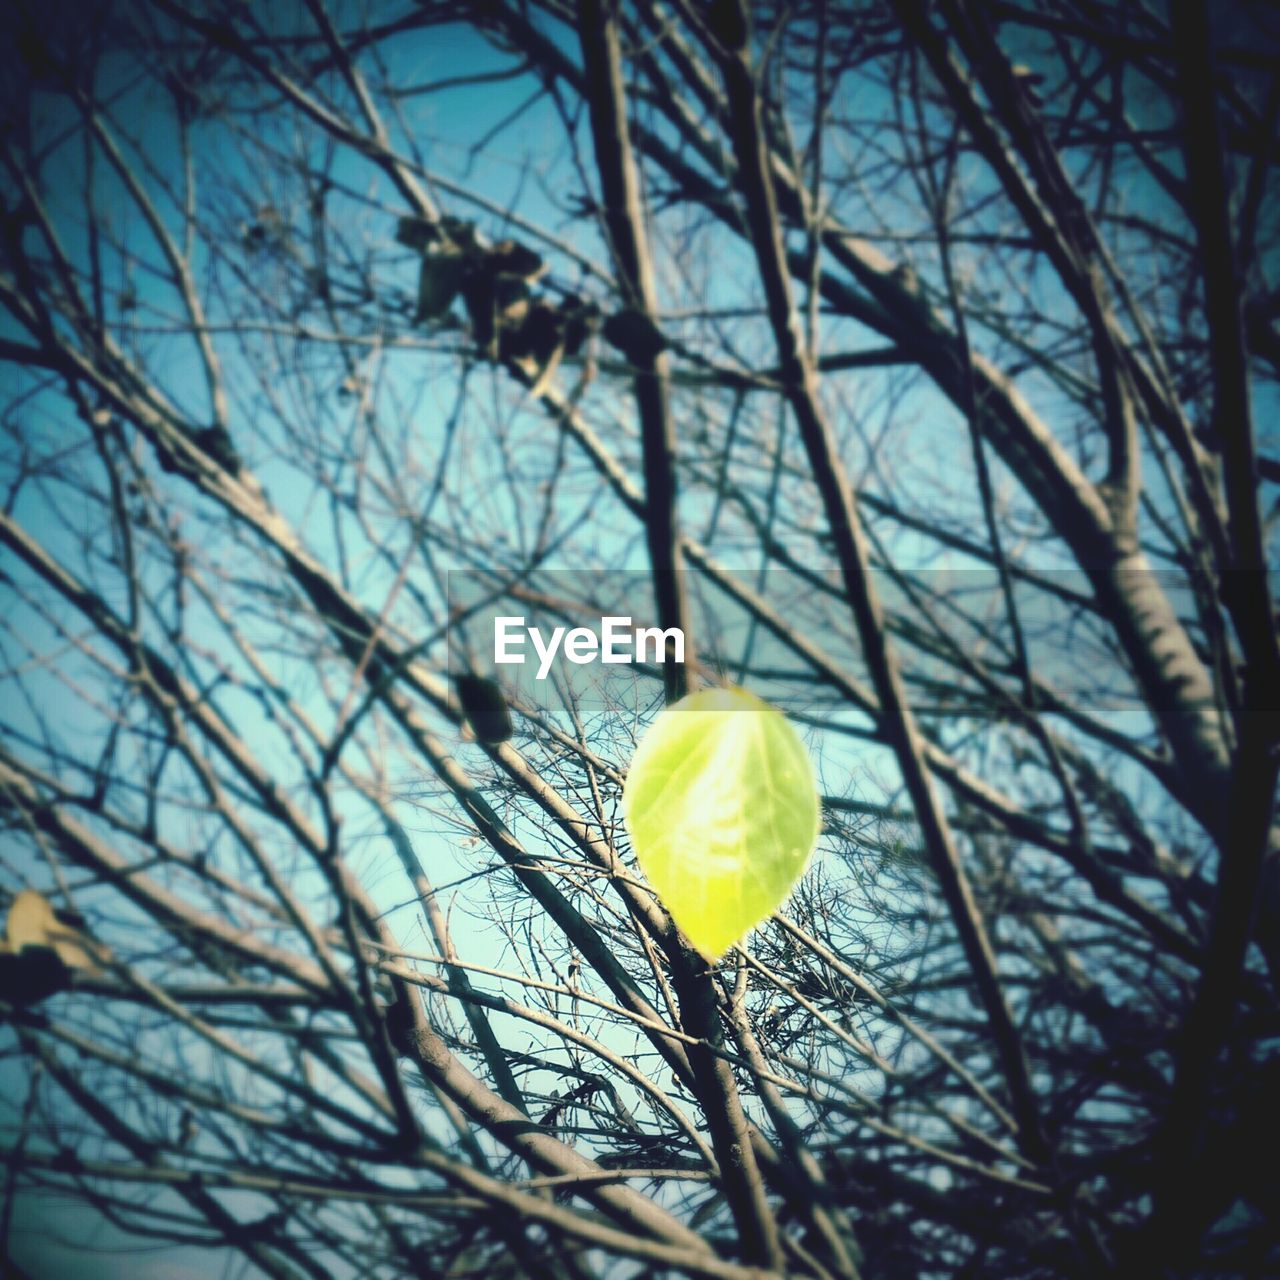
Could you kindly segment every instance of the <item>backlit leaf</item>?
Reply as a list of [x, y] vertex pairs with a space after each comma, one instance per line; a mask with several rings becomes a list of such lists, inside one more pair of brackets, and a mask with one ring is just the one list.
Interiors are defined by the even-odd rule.
[[740, 688], [713, 688], [690, 694], [664, 711], [642, 737], [626, 780], [623, 799], [625, 821], [640, 867], [681, 930], [704, 956], [715, 959], [780, 906], [804, 870], [820, 832], [820, 802], [811, 761], [800, 738], [782, 714], [757, 697]]

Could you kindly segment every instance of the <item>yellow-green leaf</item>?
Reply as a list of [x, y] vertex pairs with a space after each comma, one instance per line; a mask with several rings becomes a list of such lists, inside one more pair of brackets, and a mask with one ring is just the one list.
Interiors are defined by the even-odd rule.
[[714, 960], [780, 906], [804, 870], [821, 829], [820, 803], [812, 764], [801, 739], [782, 714], [741, 688], [713, 688], [690, 694], [662, 712], [641, 739], [626, 780], [622, 802], [626, 826], [641, 869], [684, 934], [703, 955]]

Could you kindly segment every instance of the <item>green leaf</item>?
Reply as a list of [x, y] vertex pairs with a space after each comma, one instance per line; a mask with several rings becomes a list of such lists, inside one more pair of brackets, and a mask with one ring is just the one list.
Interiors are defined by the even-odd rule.
[[641, 737], [623, 792], [624, 819], [641, 869], [684, 934], [704, 956], [714, 960], [779, 907], [804, 870], [816, 842], [822, 819], [813, 766], [800, 737], [782, 714], [751, 693], [732, 687], [701, 690], [668, 707]]

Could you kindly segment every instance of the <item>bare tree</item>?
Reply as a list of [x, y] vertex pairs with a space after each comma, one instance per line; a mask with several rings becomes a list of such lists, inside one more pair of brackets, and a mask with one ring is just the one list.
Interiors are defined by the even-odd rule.
[[[72, 1192], [130, 1237], [237, 1250], [258, 1275], [997, 1277], [1275, 1274], [1280, 838], [1273, 826], [1280, 664], [1271, 582], [1278, 462], [1280, 25], [1263, 6], [939, 0], [765, 5], [543, 0], [285, 7], [161, 0], [54, 7], [11, 5], [0, 114], [0, 357], [3, 363], [1, 876], [11, 944], [0, 960], [6, 1156], [4, 1225], [48, 1191]], [[785, 907], [715, 966], [693, 952], [635, 869], [619, 808], [634, 741], [664, 702], [716, 678], [755, 688], [804, 730], [825, 791], [821, 852]], [[576, 622], [620, 610], [686, 633], [695, 649], [590, 688], [564, 673], [494, 686], [485, 657], [485, 609]]]

